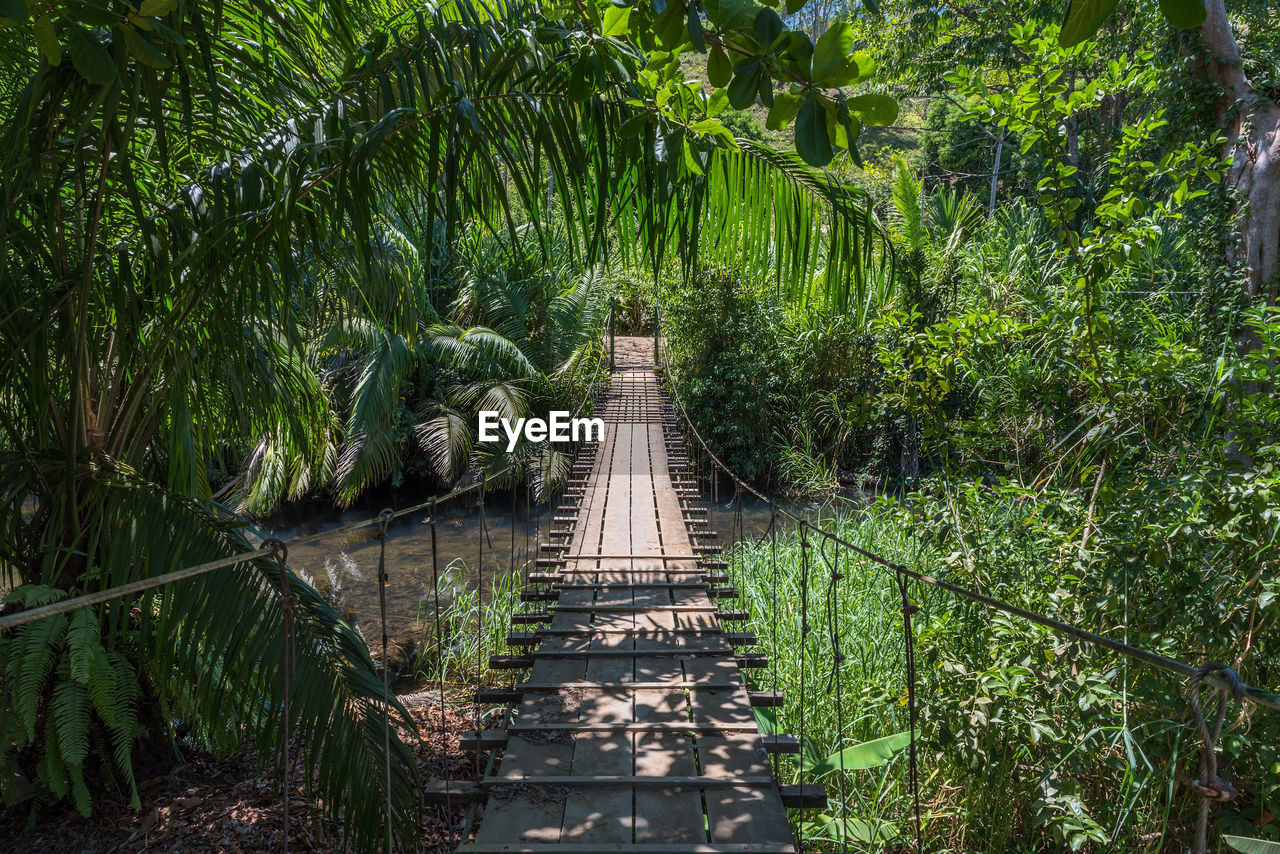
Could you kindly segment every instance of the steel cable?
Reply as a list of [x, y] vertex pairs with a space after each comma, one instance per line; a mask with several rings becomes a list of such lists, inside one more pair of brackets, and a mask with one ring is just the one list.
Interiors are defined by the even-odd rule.
[[840, 552], [836, 550], [834, 562], [827, 556], [827, 547], [832, 541], [828, 538], [824, 538], [820, 547], [820, 554], [829, 572], [829, 582], [827, 602], [828, 627], [832, 651], [832, 680], [836, 697], [837, 735], [836, 747], [838, 759], [840, 802], [840, 814], [839, 831], [842, 852], [848, 852], [847, 805], [844, 750], [846, 739], [843, 715], [843, 704], [841, 670], [845, 658], [841, 649], [839, 635], [837, 590], [838, 582], [844, 577], [839, 571]]
[[[486, 644], [484, 614], [484, 574], [483, 565], [484, 545], [486, 537], [483, 480], [479, 495], [480, 530], [478, 538], [477, 581], [477, 666], [475, 680], [476, 692], [473, 696], [473, 709], [477, 736], [482, 730], [482, 726], [479, 699], [482, 675], [485, 671], [484, 660], [484, 652]], [[477, 749], [475, 759], [475, 779], [481, 778], [480, 751]]]
[[912, 616], [918, 609], [910, 600], [908, 590], [907, 578], [899, 574], [898, 581], [901, 597], [901, 612], [903, 621], [904, 641], [904, 654], [906, 675], [909, 722], [909, 784], [913, 801], [917, 854], [923, 854], [922, 827], [917, 746], [917, 715], [915, 691], [916, 677]]
[[374, 534], [379, 543], [378, 574], [377, 573], [381, 635], [381, 656], [384, 696], [387, 711], [384, 715], [384, 740], [386, 819], [386, 851], [390, 854], [392, 849], [391, 802], [390, 718], [391, 701], [389, 679], [389, 661], [388, 657], [389, 639], [387, 625], [386, 588], [388, 578], [386, 570], [386, 540], [388, 528], [393, 512], [391, 508], [385, 508], [379, 515], [380, 523]]
[[283, 665], [282, 670], [282, 731], [281, 744], [282, 766], [282, 820], [283, 824], [282, 851], [287, 854], [289, 849], [290, 814], [289, 807], [292, 784], [290, 749], [291, 729], [290, 684], [295, 675], [295, 657], [293, 611], [297, 601], [291, 593], [287, 567], [287, 546], [277, 538], [264, 542], [278, 566], [281, 595], [277, 603], [282, 612]]

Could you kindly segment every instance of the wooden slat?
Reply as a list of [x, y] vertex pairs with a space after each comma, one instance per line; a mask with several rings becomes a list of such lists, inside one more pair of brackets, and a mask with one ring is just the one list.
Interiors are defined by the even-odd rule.
[[[540, 785], [581, 786], [605, 786], [691, 788], [748, 788], [775, 785], [772, 776], [767, 773], [755, 776], [725, 777], [694, 775], [673, 776], [659, 772], [654, 776], [637, 775], [617, 776], [582, 775], [558, 775], [530, 773], [520, 774], [510, 774], [504, 768], [504, 775], [487, 777], [480, 782], [484, 786], [506, 786], [533, 783]], [[657, 742], [658, 748], [653, 758], [660, 760], [669, 759], [675, 751], [663, 742]], [[668, 768], [663, 762], [659, 761], [654, 766]]]
[[707, 843], [659, 843], [641, 844], [621, 843], [613, 844], [591, 843], [550, 843], [544, 844], [524, 843], [509, 845], [486, 845], [478, 842], [460, 845], [456, 850], [460, 854], [794, 854], [795, 848], [793, 844], [766, 843], [711, 844]]

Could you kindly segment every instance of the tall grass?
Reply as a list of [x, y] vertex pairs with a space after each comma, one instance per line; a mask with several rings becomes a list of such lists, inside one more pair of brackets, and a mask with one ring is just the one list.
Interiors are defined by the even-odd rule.
[[[756, 709], [762, 729], [796, 735], [802, 739], [802, 757], [784, 757], [779, 768], [781, 782], [824, 782], [830, 799], [830, 810], [792, 814], [805, 840], [860, 843], [857, 850], [882, 851], [909, 828], [908, 795], [905, 785], [905, 751], [880, 766], [863, 770], [810, 773], [828, 757], [850, 746], [909, 731], [900, 593], [892, 573], [809, 531], [774, 531], [757, 541], [740, 543], [728, 552], [729, 572], [750, 614], [749, 629], [760, 638], [756, 649], [770, 655], [769, 669], [748, 672], [756, 688], [784, 691], [786, 705], [779, 709]], [[908, 565], [915, 561], [919, 547], [882, 517], [868, 511], [856, 511], [814, 521], [815, 527]]]
[[493, 678], [488, 663], [490, 656], [508, 652], [507, 636], [511, 629], [511, 616], [520, 609], [519, 592], [525, 586], [521, 574], [508, 567], [497, 572], [489, 590], [468, 580], [475, 577], [464, 560], [456, 558], [441, 573], [435, 593], [441, 603], [438, 626], [433, 608], [424, 610], [419, 618], [422, 634], [415, 666], [417, 673], [429, 683], [464, 683]]

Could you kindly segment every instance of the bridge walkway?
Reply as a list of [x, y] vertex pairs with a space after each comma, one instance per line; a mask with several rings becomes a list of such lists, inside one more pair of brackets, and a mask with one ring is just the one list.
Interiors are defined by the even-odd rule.
[[724, 630], [716, 601], [728, 594], [714, 547], [703, 545], [710, 537], [671, 409], [655, 373], [651, 340], [618, 338], [617, 368], [597, 414], [606, 420], [605, 441], [587, 447], [576, 460], [560, 531], [553, 533], [535, 577], [544, 587], [525, 596], [551, 603], [538, 615], [522, 619], [539, 627], [512, 640], [532, 647], [518, 664], [528, 669], [514, 717], [504, 732], [476, 734], [478, 747], [503, 745], [504, 752], [482, 787], [487, 799], [474, 841], [458, 849], [473, 854], [583, 852], [795, 852], [783, 800], [771, 774], [769, 751], [788, 749], [779, 738], [761, 736], [741, 670], [763, 656], [740, 656], [734, 647], [754, 639]]

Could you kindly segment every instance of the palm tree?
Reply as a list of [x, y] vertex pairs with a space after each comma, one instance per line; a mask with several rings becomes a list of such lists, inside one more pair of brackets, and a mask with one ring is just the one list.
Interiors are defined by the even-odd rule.
[[[387, 418], [410, 365], [453, 364], [462, 377], [439, 398], [452, 409], [504, 396], [516, 408], [525, 367], [573, 360], [540, 330], [439, 324], [398, 273], [407, 263], [391, 222], [453, 247], [469, 224], [515, 237], [526, 222], [545, 258], [560, 239], [568, 257], [587, 270], [613, 252], [653, 266], [733, 258], [771, 271], [780, 286], [807, 293], [811, 265], [826, 265], [826, 298], [835, 306], [858, 304], [867, 273], [889, 254], [863, 195], [759, 144], [735, 144], [708, 115], [719, 105], [698, 89], [643, 73], [644, 53], [620, 31], [603, 38], [585, 19], [545, 19], [532, 7], [480, 11], [462, 1], [399, 14], [394, 5], [227, 0], [216, 7], [150, 0], [139, 5], [54, 4], [3, 37], [6, 75], [26, 82], [4, 88], [0, 349], [0, 494], [9, 511], [0, 522], [7, 613], [245, 550], [242, 523], [213, 499], [210, 466], [251, 448], [246, 505], [337, 477], [341, 496], [387, 471]], [[259, 561], [23, 627], [0, 639], [0, 786], [21, 775], [89, 810], [85, 768], [91, 742], [103, 745], [100, 773], [138, 803], [131, 767], [141, 738], [166, 738], [178, 718], [198, 744], [227, 750], [246, 734], [265, 750], [277, 737], [285, 664], [275, 568]], [[381, 724], [388, 714], [413, 729], [402, 707], [386, 701], [364, 642], [295, 577], [298, 658], [291, 703], [312, 786], [358, 848], [375, 848], [389, 819], [399, 847], [410, 847], [415, 829], [414, 761], [405, 744], [392, 738], [388, 787]], [[336, 406], [318, 366], [341, 358], [359, 366]], [[569, 288], [541, 301], [549, 314], [582, 312], [585, 293]], [[516, 288], [501, 323], [525, 323]], [[800, 117], [815, 128], [811, 93]], [[317, 305], [334, 313], [318, 325]]]

